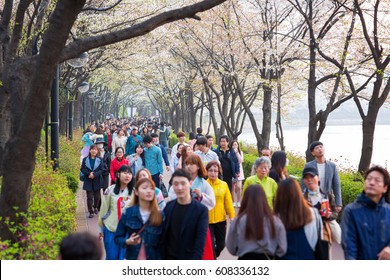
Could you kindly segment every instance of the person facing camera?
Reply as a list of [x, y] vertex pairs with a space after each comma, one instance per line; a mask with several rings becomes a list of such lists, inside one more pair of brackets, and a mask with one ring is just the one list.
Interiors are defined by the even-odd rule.
[[206, 242], [206, 238], [208, 230], [208, 208], [192, 197], [190, 192], [191, 182], [191, 175], [182, 169], [178, 169], [173, 173], [169, 183], [175, 192], [176, 198], [168, 203], [164, 209], [166, 220], [163, 237], [161, 243], [164, 249], [165, 259], [172, 260], [201, 260], [203, 255]]
[[361, 260], [390, 260], [390, 193], [389, 189], [390, 179], [388, 171], [380, 166], [373, 166], [365, 173], [364, 180], [364, 190], [353, 203], [347, 205], [343, 211], [341, 226], [342, 230], [342, 246], [344, 250], [345, 259], [350, 260], [354, 259]]
[[116, 243], [120, 246], [126, 249], [126, 260], [157, 260], [161, 259], [161, 246], [159, 246], [160, 239], [162, 234], [164, 217], [157, 204], [155, 192], [155, 186], [152, 180], [144, 178], [139, 180], [135, 186], [133, 199], [131, 205], [122, 215], [119, 221], [114, 238]]

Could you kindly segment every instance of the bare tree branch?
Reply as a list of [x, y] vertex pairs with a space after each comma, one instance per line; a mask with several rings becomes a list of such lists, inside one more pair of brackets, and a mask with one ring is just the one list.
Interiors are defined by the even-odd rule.
[[59, 61], [62, 62], [68, 59], [76, 56], [91, 49], [138, 37], [144, 35], [165, 24], [187, 18], [193, 18], [200, 19], [196, 14], [210, 9], [226, 1], [227, 0], [203, 0], [203, 1], [181, 8], [172, 10], [162, 13], [147, 20], [124, 29], [114, 32], [91, 37], [78, 40], [70, 44], [63, 49], [62, 54]]

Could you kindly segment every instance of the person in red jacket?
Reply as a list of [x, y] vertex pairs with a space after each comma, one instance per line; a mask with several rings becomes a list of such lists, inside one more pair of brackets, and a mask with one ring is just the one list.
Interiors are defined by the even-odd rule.
[[111, 162], [110, 168], [111, 184], [115, 184], [116, 177], [115, 175], [117, 171], [118, 173], [119, 168], [123, 165], [129, 165], [129, 164], [128, 160], [124, 157], [124, 149], [121, 147], [117, 147], [115, 150], [115, 157]]

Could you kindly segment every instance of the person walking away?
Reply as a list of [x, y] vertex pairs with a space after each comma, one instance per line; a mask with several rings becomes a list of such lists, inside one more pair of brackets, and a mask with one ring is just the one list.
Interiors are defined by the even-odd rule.
[[98, 225], [99, 239], [103, 241], [106, 254], [106, 260], [123, 260], [125, 257], [126, 249], [116, 244], [114, 240], [115, 234], [120, 217], [126, 208], [130, 206], [131, 199], [130, 199], [133, 192], [134, 184], [134, 177], [131, 170], [131, 167], [127, 165], [122, 165], [116, 174], [117, 179], [115, 184], [110, 186], [104, 193], [102, 197], [102, 205], [99, 214]]
[[276, 194], [274, 210], [275, 215], [279, 217], [283, 223], [287, 234], [287, 253], [281, 257], [282, 259], [297, 260], [315, 260], [314, 251], [318, 238], [322, 231], [322, 221], [317, 210], [312, 207], [303, 197], [299, 184], [295, 179], [290, 178], [285, 180], [280, 181]]
[[388, 171], [382, 167], [378, 166], [373, 166], [364, 174], [364, 190], [353, 203], [347, 205], [343, 211], [341, 224], [342, 232], [342, 246], [344, 250], [345, 260], [390, 260], [390, 193], [389, 189], [390, 179]]
[[279, 181], [287, 179], [288, 175], [286, 167], [287, 165], [287, 156], [285, 152], [283, 151], [276, 151], [272, 154], [271, 161], [271, 168], [268, 176], [275, 180], [276, 183], [280, 182]]
[[146, 179], [141, 179], [136, 183], [131, 207], [127, 208], [125, 212], [120, 218], [115, 235], [115, 242], [121, 247], [126, 249], [126, 260], [158, 260], [162, 258], [161, 246], [159, 244], [163, 229], [163, 216], [158, 207], [155, 192], [155, 187], [153, 181]]
[[166, 220], [161, 243], [160, 243], [163, 248], [164, 255], [164, 259], [171, 260], [201, 260], [204, 253], [204, 249], [206, 242], [206, 238], [208, 230], [208, 208], [193, 198], [190, 191], [191, 185], [191, 175], [182, 169], [177, 169], [172, 175], [169, 183], [174, 190], [176, 198], [168, 203], [164, 209]]
[[195, 139], [197, 139], [201, 137], [204, 137], [203, 132], [203, 131], [202, 127], [198, 127], [196, 130], [197, 133]]
[[271, 209], [268, 204], [264, 190], [258, 185], [251, 185], [246, 189], [247, 193], [244, 195], [239, 213], [230, 226], [226, 242], [226, 247], [231, 254], [239, 257], [238, 260], [270, 260], [284, 255], [287, 250], [286, 232], [281, 220], [277, 216], [273, 214]]
[[215, 195], [216, 203], [214, 208], [209, 211], [209, 225], [214, 251], [215, 258], [218, 258], [225, 246], [226, 231], [227, 227], [226, 216], [229, 215], [230, 222], [234, 219], [235, 215], [235, 211], [233, 207], [232, 198], [226, 182], [219, 179], [222, 174], [222, 169], [220, 165], [217, 161], [212, 161], [207, 164], [206, 168], [208, 177], [207, 181], [213, 189]]
[[82, 140], [83, 146], [82, 150], [81, 151], [81, 160], [89, 155], [89, 149], [90, 147], [93, 143], [92, 137], [93, 133], [90, 128], [90, 126], [88, 126], [86, 130], [85, 130], [81, 140]]
[[168, 143], [169, 137], [169, 131], [167, 127], [164, 122], [162, 122], [160, 123], [159, 132], [159, 143], [166, 149], [170, 148], [169, 147]]
[[196, 140], [197, 140], [194, 132], [190, 132], [189, 135], [189, 141], [187, 143], [189, 146], [190, 147], [193, 149], [195, 142], [196, 144]]
[[99, 151], [96, 144], [91, 144], [89, 152], [89, 156], [83, 159], [80, 170], [84, 177], [83, 188], [87, 194], [87, 205], [89, 213], [89, 218], [93, 218], [95, 214], [98, 214], [98, 207], [100, 200], [101, 195], [100, 190], [103, 186], [103, 180], [102, 175], [105, 171], [104, 167], [103, 160], [97, 156]]

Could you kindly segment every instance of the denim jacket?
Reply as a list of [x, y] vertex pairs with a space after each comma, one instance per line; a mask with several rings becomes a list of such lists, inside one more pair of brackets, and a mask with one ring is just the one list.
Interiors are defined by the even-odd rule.
[[[161, 250], [158, 245], [162, 234], [163, 225], [164, 221], [160, 226], [147, 225], [144, 229], [140, 234], [143, 242], [137, 245], [133, 245], [127, 246], [125, 242], [134, 232], [138, 232], [144, 224], [143, 223], [139, 208], [139, 205], [136, 205], [126, 209], [126, 212], [123, 213], [118, 224], [114, 238], [116, 243], [121, 246], [126, 248], [126, 260], [136, 260], [139, 254], [141, 248], [141, 244], [144, 243], [146, 254], [146, 258], [149, 260], [157, 260], [161, 259]], [[164, 219], [164, 214], [162, 213]]]

